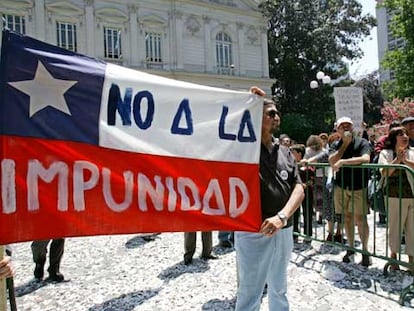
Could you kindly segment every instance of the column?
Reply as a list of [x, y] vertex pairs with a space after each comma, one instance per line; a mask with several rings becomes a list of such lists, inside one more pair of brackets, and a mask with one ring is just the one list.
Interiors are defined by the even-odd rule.
[[34, 17], [35, 21], [34, 21], [36, 32], [36, 38], [40, 40], [45, 41], [45, 1], [43, 0], [35, 0], [34, 5]]
[[210, 23], [211, 19], [207, 16], [203, 16], [204, 26], [204, 45], [205, 57], [204, 61], [205, 65], [205, 71], [209, 73], [213, 71], [214, 58], [214, 54], [212, 53], [216, 50], [211, 46], [211, 27]]
[[265, 27], [261, 27], [260, 30], [261, 34], [261, 38], [262, 58], [262, 76], [265, 77], [269, 77], [269, 73], [268, 54], [268, 47], [267, 34], [267, 30]]
[[177, 11], [175, 11], [175, 17], [172, 22], [175, 22], [175, 31], [174, 35], [176, 38], [175, 42], [176, 42], [175, 48], [176, 60], [176, 64], [175, 69], [178, 70], [183, 70], [183, 49], [182, 51], [183, 43], [183, 38], [184, 28], [183, 30], [184, 25], [182, 17], [183, 17], [181, 12]]
[[130, 64], [132, 67], [136, 67], [139, 65], [138, 40], [138, 33], [137, 10], [137, 6], [132, 4], [128, 6], [129, 15], [130, 33]]
[[245, 75], [245, 71], [244, 64], [246, 63], [244, 51], [245, 39], [244, 41], [245, 35], [244, 37], [243, 23], [239, 22], [236, 23], [237, 28], [238, 42], [238, 62], [234, 65], [236, 65], [235, 71], [236, 69], [236, 74], [238, 71], [238, 75], [243, 76]]
[[94, 0], [86, 0], [85, 3], [85, 18], [86, 40], [86, 54], [91, 57], [96, 57], [95, 48], [95, 27], [94, 10], [93, 6], [94, 4]]

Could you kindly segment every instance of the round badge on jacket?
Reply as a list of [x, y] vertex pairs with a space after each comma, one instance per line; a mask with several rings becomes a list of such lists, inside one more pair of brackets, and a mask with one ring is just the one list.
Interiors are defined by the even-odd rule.
[[281, 172], [280, 170], [280, 175], [283, 180], [287, 180], [288, 178], [288, 172], [286, 170], [282, 170]]

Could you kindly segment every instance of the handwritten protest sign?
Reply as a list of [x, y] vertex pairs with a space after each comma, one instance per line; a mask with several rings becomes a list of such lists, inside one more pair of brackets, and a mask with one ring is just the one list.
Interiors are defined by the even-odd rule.
[[358, 132], [362, 132], [362, 128], [361, 125], [363, 121], [363, 99], [362, 88], [356, 87], [335, 87], [334, 90], [335, 105], [336, 119], [344, 116], [349, 117], [353, 120], [354, 130]]

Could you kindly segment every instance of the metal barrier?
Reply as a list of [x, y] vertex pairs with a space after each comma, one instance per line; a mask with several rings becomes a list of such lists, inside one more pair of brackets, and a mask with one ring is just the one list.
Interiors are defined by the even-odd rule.
[[[358, 253], [378, 258], [386, 261], [383, 270], [384, 275], [387, 276], [389, 270], [397, 265], [408, 268], [414, 276], [413, 258], [405, 255], [405, 248], [412, 252], [414, 247], [414, 199], [413, 191], [402, 193], [403, 189], [407, 190], [407, 181], [414, 181], [414, 170], [404, 165], [363, 164], [344, 166], [352, 169], [351, 180], [353, 179], [355, 169], [362, 169], [362, 179], [369, 180], [369, 187], [364, 188], [363, 194], [362, 207], [373, 213], [373, 217], [369, 217], [368, 228], [369, 232], [368, 249], [360, 249], [333, 239], [327, 241], [329, 233], [325, 226], [312, 228], [312, 236], [297, 232], [293, 233], [307, 240], [312, 240], [330, 244]], [[329, 163], [313, 163], [306, 165], [314, 170], [308, 170], [306, 176], [310, 179], [310, 172], [314, 172], [318, 169], [323, 172], [322, 176], [315, 176], [313, 182], [307, 182], [314, 186], [305, 188], [306, 195], [303, 204], [304, 210], [313, 210], [316, 200], [322, 198], [322, 213], [334, 215], [334, 204], [333, 195], [336, 190], [337, 200], [342, 206], [348, 199], [351, 207], [352, 225], [355, 241], [362, 242], [355, 228], [355, 192], [333, 186], [329, 188], [329, 177], [328, 173]], [[398, 198], [390, 188], [389, 178], [381, 178], [380, 169], [391, 169], [395, 169], [393, 182], [398, 184]], [[402, 289], [399, 302], [402, 306], [407, 295], [414, 290], [414, 280], [412, 284]], [[344, 217], [337, 217], [341, 229], [342, 236], [344, 236]], [[391, 256], [390, 241], [395, 251], [395, 244], [397, 244], [396, 256]], [[308, 225], [299, 220], [299, 229]], [[403, 247], [401, 241], [404, 237], [408, 247]], [[390, 224], [390, 215], [393, 220], [398, 219], [396, 223]], [[398, 232], [390, 231], [390, 228], [398, 228]], [[404, 232], [405, 224], [410, 232]], [[304, 214], [301, 208], [300, 215]], [[341, 210], [343, 216], [345, 210]], [[335, 217], [329, 220], [334, 221]], [[381, 225], [379, 220], [383, 220]], [[363, 237], [365, 232], [361, 232]]]

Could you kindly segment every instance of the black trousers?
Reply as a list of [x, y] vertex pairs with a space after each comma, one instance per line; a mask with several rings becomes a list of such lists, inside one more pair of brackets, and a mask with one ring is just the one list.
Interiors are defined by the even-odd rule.
[[45, 264], [46, 260], [47, 251], [47, 247], [50, 241], [52, 241], [50, 246], [49, 259], [49, 266], [48, 271], [53, 274], [59, 272], [60, 267], [60, 263], [63, 256], [65, 239], [61, 238], [62, 239], [45, 240], [33, 241], [31, 245], [32, 252], [33, 256], [33, 260], [36, 264], [43, 265]]
[[[310, 201], [314, 198], [311, 196], [306, 196], [301, 206], [295, 212], [293, 216], [293, 231], [299, 233], [300, 233], [299, 222], [300, 217], [301, 213], [300, 209], [302, 209], [303, 220], [304, 224], [304, 234], [311, 237], [312, 235], [313, 210], [312, 201]], [[305, 199], [309, 197], [309, 201]]]
[[[195, 252], [196, 248], [196, 232], [185, 232], [184, 235], [184, 247], [185, 251], [184, 256], [185, 259], [190, 258], [192, 258]], [[212, 232], [203, 232], [201, 233], [202, 241], [202, 252], [201, 256], [206, 257], [210, 255], [212, 251]]]

